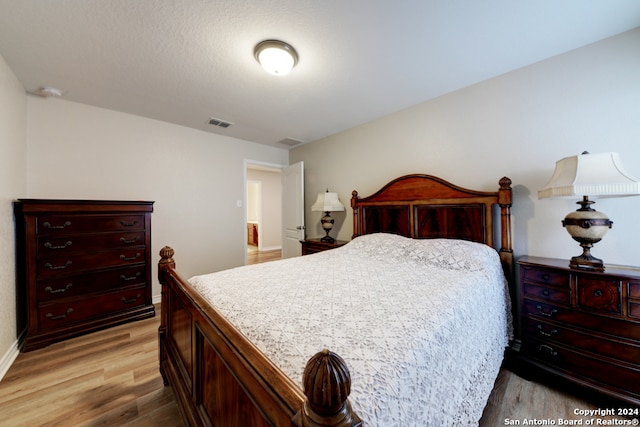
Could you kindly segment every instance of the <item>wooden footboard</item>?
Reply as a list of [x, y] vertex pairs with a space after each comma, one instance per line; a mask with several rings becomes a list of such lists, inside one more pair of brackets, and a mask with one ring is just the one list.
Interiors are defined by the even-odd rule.
[[361, 426], [362, 422], [352, 411], [347, 398], [350, 391], [350, 375], [345, 363], [339, 356], [326, 350], [314, 355], [307, 364], [303, 378], [304, 392], [218, 312], [214, 309], [175, 271], [174, 250], [167, 246], [160, 251], [161, 258], [158, 268], [158, 277], [162, 287], [161, 324], [159, 331], [159, 351], [160, 371], [166, 385], [171, 385], [186, 423], [191, 426], [211, 425], [220, 426]]

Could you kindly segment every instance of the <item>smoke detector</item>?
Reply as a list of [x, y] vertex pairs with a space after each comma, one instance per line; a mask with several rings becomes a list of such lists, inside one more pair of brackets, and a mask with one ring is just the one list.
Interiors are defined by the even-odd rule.
[[64, 93], [64, 91], [60, 89], [54, 87], [44, 86], [45, 87], [40, 87], [35, 93], [41, 96], [46, 97], [61, 97]]

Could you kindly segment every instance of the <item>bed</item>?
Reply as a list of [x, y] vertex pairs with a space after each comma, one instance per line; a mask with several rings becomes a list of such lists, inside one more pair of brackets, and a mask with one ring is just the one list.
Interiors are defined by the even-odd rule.
[[244, 426], [312, 426], [467, 425], [477, 423], [497, 375], [512, 330], [509, 289], [512, 285], [513, 259], [510, 225], [511, 181], [503, 177], [496, 192], [468, 190], [431, 175], [405, 175], [390, 182], [366, 198], [352, 192], [353, 240], [343, 247], [303, 257], [241, 267], [185, 280], [176, 270], [171, 247], [162, 248], [158, 276], [162, 286], [161, 324], [159, 330], [160, 371], [166, 384], [171, 385], [187, 425]]

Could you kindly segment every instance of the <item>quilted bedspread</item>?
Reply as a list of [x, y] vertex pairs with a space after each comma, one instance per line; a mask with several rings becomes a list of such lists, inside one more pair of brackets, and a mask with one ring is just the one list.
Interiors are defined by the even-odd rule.
[[477, 425], [501, 364], [505, 348], [511, 335], [511, 315], [508, 289], [497, 252], [486, 245], [464, 241], [440, 239], [418, 240], [383, 233], [362, 236], [337, 249], [306, 256], [243, 267], [191, 278], [190, 282], [198, 291], [291, 378], [300, 385], [306, 361], [315, 353], [326, 348], [340, 355], [348, 364], [352, 379], [351, 404], [367, 426], [458, 426]]

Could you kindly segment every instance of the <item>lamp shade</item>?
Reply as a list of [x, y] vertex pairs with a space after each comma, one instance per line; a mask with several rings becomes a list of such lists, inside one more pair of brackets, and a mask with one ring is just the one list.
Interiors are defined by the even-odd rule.
[[323, 193], [319, 193], [316, 202], [311, 206], [312, 211], [320, 211], [327, 212], [340, 211], [344, 211], [345, 207], [341, 203], [338, 198], [337, 193], [327, 191]]
[[640, 195], [640, 180], [628, 173], [622, 165], [618, 153], [614, 152], [591, 154], [585, 152], [580, 155], [567, 157], [556, 162], [555, 170], [550, 180], [538, 194], [538, 199], [549, 198], [582, 196], [613, 197]]

